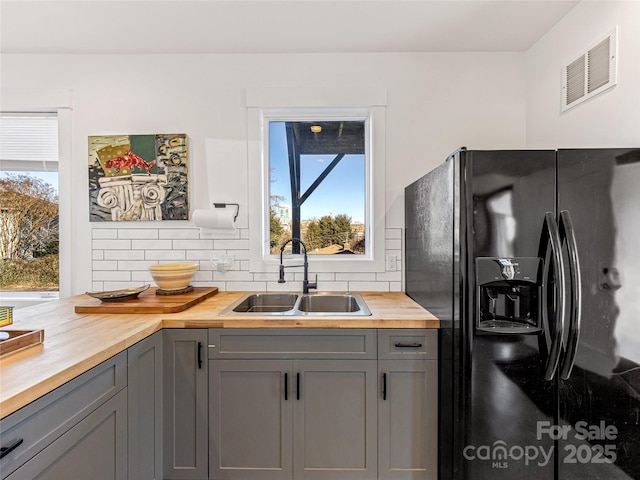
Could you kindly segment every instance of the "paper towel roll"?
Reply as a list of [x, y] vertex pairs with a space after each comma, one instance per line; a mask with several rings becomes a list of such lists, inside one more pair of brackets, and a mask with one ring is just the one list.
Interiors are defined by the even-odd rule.
[[233, 235], [236, 231], [236, 225], [234, 219], [237, 209], [233, 208], [224, 208], [200, 209], [194, 210], [192, 218], [196, 226], [200, 228], [201, 233]]

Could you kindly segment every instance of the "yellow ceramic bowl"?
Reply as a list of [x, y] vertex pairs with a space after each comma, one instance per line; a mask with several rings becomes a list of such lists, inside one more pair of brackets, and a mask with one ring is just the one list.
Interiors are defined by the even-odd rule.
[[161, 290], [179, 290], [187, 287], [197, 269], [197, 265], [193, 263], [174, 263], [170, 264], [163, 264], [153, 265], [148, 268], [154, 281]]

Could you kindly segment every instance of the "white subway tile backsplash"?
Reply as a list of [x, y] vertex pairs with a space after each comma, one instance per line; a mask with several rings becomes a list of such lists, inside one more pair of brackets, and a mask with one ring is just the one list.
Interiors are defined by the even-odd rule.
[[198, 250], [206, 250], [210, 252], [213, 248], [213, 240], [203, 239], [197, 240], [187, 239], [189, 240], [181, 239], [174, 239], [173, 242], [173, 249]]
[[256, 280], [253, 273], [241, 271], [229, 271], [225, 272], [213, 271], [213, 280], [218, 282], [222, 281], [231, 282], [229, 281], [242, 282], [250, 282]]
[[250, 260], [250, 254], [249, 250], [240, 250], [228, 249], [230, 250], [226, 250], [226, 255], [230, 255], [234, 257], [235, 260]]
[[342, 292], [349, 291], [349, 282], [336, 281], [332, 282], [330, 281], [324, 282], [318, 281], [318, 291], [325, 291]]
[[118, 229], [118, 238], [123, 239], [158, 239], [158, 229]]
[[129, 281], [131, 278], [131, 271], [112, 271], [94, 270], [93, 275], [93, 280], [102, 281]]
[[102, 290], [105, 291], [124, 289], [128, 288], [132, 288], [141, 286], [141, 282], [136, 282], [114, 281], [104, 281]]
[[131, 250], [131, 240], [126, 239], [92, 239], [92, 249], [115, 250]]
[[398, 228], [387, 228], [385, 232], [385, 238], [388, 239], [401, 239], [402, 233], [402, 229]]
[[105, 250], [103, 259], [108, 260], [144, 260], [144, 251], [140, 250]]
[[186, 260], [203, 261], [209, 261], [213, 258], [212, 250], [186, 250]]
[[148, 260], [120, 260], [117, 262], [119, 270], [140, 271], [148, 271], [149, 267], [158, 263], [159, 262]]
[[[278, 269], [275, 264], [272, 272], [250, 272], [249, 229], [240, 229], [237, 238], [210, 238], [200, 235], [198, 228], [139, 228], [135, 227], [115, 228], [93, 228], [92, 233], [92, 253], [93, 283], [95, 291], [137, 286], [143, 283], [154, 283], [147, 268], [152, 264], [191, 261], [198, 263], [199, 267], [192, 282], [194, 286], [216, 286], [221, 291], [269, 290], [280, 291], [300, 291], [302, 287], [303, 269], [289, 269], [286, 273], [286, 283], [278, 284]], [[402, 291], [402, 228], [387, 228], [385, 232], [386, 255], [396, 256], [397, 272], [322, 272], [317, 274], [319, 291]], [[211, 258], [219, 258], [224, 255], [233, 256], [233, 265], [224, 272], [219, 272], [211, 262]], [[309, 281], [316, 281], [316, 272], [309, 271]]]
[[203, 270], [199, 270], [197, 271], [196, 271], [193, 277], [193, 282], [211, 282], [213, 279], [212, 272], [210, 271]]
[[118, 239], [118, 229], [106, 229], [92, 228], [92, 239]]
[[389, 282], [378, 282], [374, 281], [366, 282], [355, 281], [353, 282], [349, 282], [349, 291], [359, 292], [360, 291], [378, 291], [389, 292]]
[[402, 278], [402, 272], [400, 271], [390, 271], [392, 272], [377, 273], [375, 274], [376, 278], [376, 281], [386, 282], [396, 281], [400, 282]]
[[147, 260], [158, 260], [162, 263], [168, 263], [172, 261], [177, 261], [186, 260], [186, 255], [184, 250], [148, 250], [144, 252], [144, 258]]
[[99, 270], [119, 270], [117, 261], [94, 260], [92, 263], [92, 268], [94, 271]]
[[402, 242], [401, 239], [386, 239], [385, 242], [385, 249], [388, 250], [401, 250], [402, 246]]
[[230, 282], [225, 282], [227, 291], [264, 291], [268, 288], [266, 282], [260, 282], [256, 281], [252, 282], [248, 281], [246, 282], [242, 282], [228, 281]]
[[132, 240], [131, 248], [134, 250], [166, 250], [173, 249], [173, 240], [163, 239], [164, 240], [157, 239], [159, 240]]
[[[318, 281], [336, 281], [336, 273], [328, 272], [324, 272], [316, 273], [309, 271], [309, 280], [314, 282], [317, 274]], [[298, 281], [302, 281], [304, 277], [303, 271], [295, 272], [294, 280]], [[276, 276], [277, 278], [277, 271]]]
[[197, 229], [175, 229], [172, 228], [168, 229], [160, 229], [158, 233], [158, 239], [168, 239], [172, 240], [181, 239], [199, 239], [199, 234]]
[[150, 272], [143, 270], [132, 270], [131, 273], [131, 280], [139, 283], [150, 284], [155, 285], [151, 276]]
[[230, 250], [249, 250], [249, 239], [229, 239], [231, 240], [223, 239], [214, 239], [214, 248], [217, 250], [221, 249]]
[[335, 276], [337, 281], [376, 281], [376, 273], [336, 273]]

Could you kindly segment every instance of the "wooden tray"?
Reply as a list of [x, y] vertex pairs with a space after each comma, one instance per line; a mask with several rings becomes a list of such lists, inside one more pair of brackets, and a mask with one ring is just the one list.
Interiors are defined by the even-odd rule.
[[212, 296], [218, 292], [218, 287], [194, 287], [193, 291], [174, 295], [155, 295], [156, 288], [151, 288], [140, 294], [137, 298], [119, 301], [100, 302], [98, 299], [90, 303], [75, 306], [75, 313], [98, 313], [102, 314], [121, 313], [174, 313], [183, 311], [198, 303]]
[[5, 340], [0, 341], [0, 357], [17, 352], [24, 349], [43, 343], [44, 339], [44, 330], [41, 329], [37, 330], [0, 330], [9, 334], [9, 338]]

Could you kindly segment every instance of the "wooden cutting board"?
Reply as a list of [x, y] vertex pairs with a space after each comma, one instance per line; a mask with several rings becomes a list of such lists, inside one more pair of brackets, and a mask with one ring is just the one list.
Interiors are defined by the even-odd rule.
[[174, 313], [183, 311], [198, 303], [212, 296], [218, 292], [218, 287], [194, 287], [193, 291], [174, 295], [155, 295], [156, 288], [150, 288], [139, 295], [138, 298], [121, 301], [102, 302], [96, 299], [89, 303], [75, 306], [75, 313], [98, 313], [102, 314], [121, 313]]

